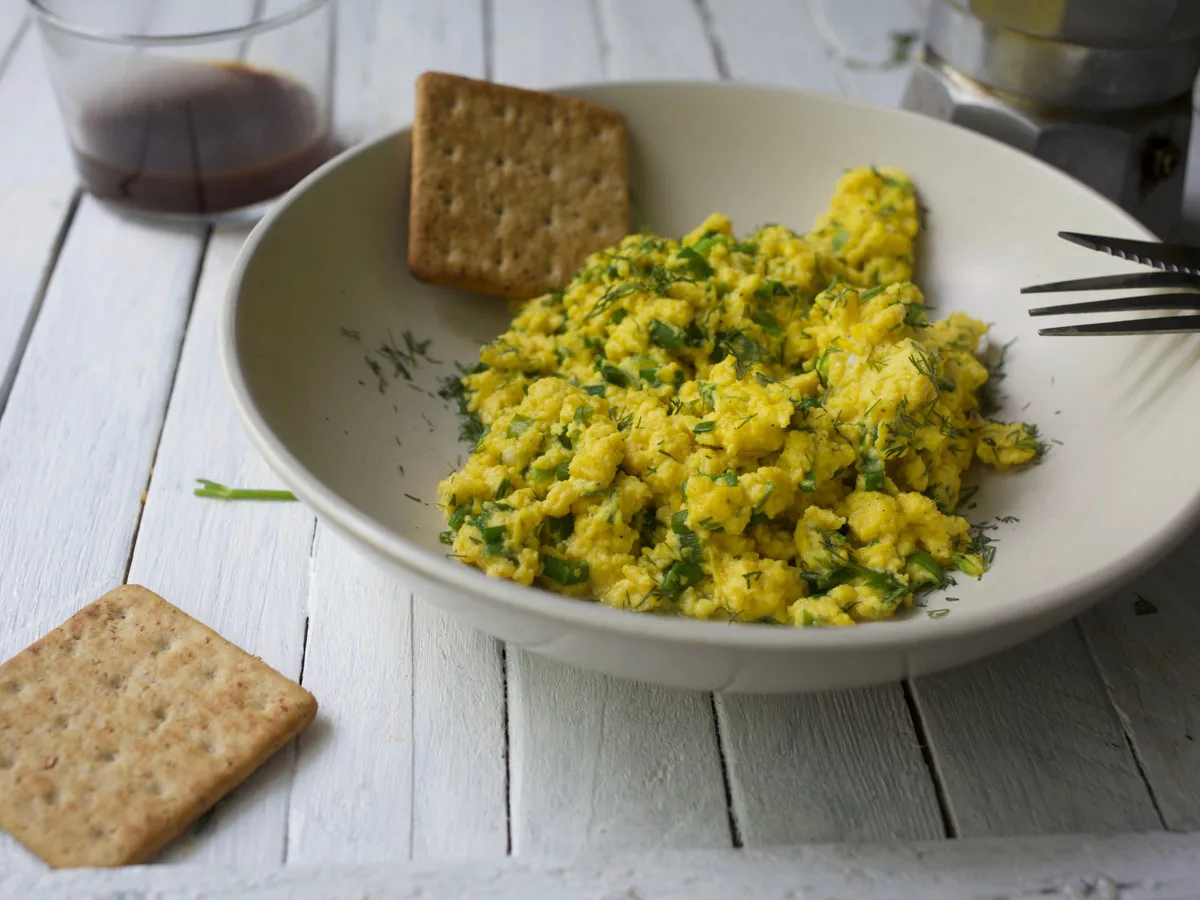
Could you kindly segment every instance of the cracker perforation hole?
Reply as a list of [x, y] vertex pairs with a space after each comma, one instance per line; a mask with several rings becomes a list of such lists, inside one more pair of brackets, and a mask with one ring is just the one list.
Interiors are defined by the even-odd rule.
[[97, 754], [97, 761], [103, 764], [110, 764], [115, 762], [117, 755], [115, 750], [107, 749], [109, 750], [104, 750]]
[[59, 797], [57, 792], [51, 790], [44, 793], [41, 797], [46, 806], [53, 806], [57, 804]]
[[0, 770], [11, 770], [15, 764], [15, 757], [5, 754], [0, 754]]
[[108, 682], [109, 688], [115, 691], [120, 689], [125, 684], [125, 679], [123, 676], [116, 675], [109, 677]]
[[53, 724], [55, 729], [60, 731], [68, 729], [69, 724], [68, 720], [64, 717], [61, 716], [56, 718]]
[[11, 681], [8, 686], [11, 693], [16, 694], [22, 691], [24, 686], [21, 682], [17, 681]]

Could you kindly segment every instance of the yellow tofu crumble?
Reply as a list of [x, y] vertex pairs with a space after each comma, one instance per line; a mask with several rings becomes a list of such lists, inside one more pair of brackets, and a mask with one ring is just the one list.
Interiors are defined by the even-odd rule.
[[481, 350], [480, 364], [455, 385], [464, 412], [478, 427], [470, 458], [438, 486], [453, 556], [491, 575], [633, 610], [678, 613], [697, 618], [798, 625], [844, 625], [889, 617], [912, 604], [915, 593], [944, 584], [949, 570], [982, 575], [987, 559], [966, 520], [956, 514], [964, 472], [974, 459], [1000, 469], [1029, 464], [1044, 450], [1034, 426], [987, 420], [979, 404], [989, 371], [976, 355], [988, 327], [961, 313], [930, 322], [922, 293], [910, 280], [919, 225], [917, 198], [908, 177], [894, 169], [860, 168], [841, 176], [829, 209], [806, 236], [770, 224], [739, 240], [727, 216], [713, 214], [681, 242], [641, 233], [591, 257], [565, 289], [521, 304], [508, 330]]

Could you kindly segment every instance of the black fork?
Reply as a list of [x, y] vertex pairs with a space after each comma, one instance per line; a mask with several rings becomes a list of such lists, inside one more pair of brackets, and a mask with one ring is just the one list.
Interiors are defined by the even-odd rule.
[[[1035, 308], [1029, 311], [1031, 316], [1124, 311], [1155, 312], [1200, 311], [1200, 249], [1185, 246], [1098, 236], [1059, 231], [1059, 237], [1084, 247], [1156, 268], [1160, 271], [1087, 278], [1029, 286], [1022, 289], [1022, 294], [1097, 290], [1142, 289], [1177, 289], [1171, 292], [1071, 303]], [[1039, 329], [1040, 335], [1120, 335], [1200, 332], [1200, 315], [1170, 315], [1111, 322], [1096, 322]]]

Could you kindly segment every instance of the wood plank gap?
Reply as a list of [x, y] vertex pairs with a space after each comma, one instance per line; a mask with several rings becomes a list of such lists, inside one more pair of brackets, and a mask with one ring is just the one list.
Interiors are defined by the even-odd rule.
[[490, 81], [494, 80], [495, 66], [495, 39], [494, 16], [494, 0], [481, 0], [484, 76], [485, 80]]
[[335, 131], [335, 114], [334, 106], [338, 57], [338, 34], [341, 21], [341, 12], [342, 4], [336, 2], [331, 5], [329, 13], [331, 18], [328, 33], [326, 78], [325, 79], [325, 123], [329, 133], [335, 142], [335, 148], [339, 149], [343, 146], [337, 143], [338, 136]]
[[23, 39], [30, 29], [30, 22], [28, 18], [17, 28], [8, 44], [0, 55], [0, 78], [2, 78], [6, 73], [13, 58], [15, 57], [17, 50]]
[[[415, 611], [416, 601], [415, 594], [410, 591], [408, 596], [409, 610], [409, 643], [410, 697], [409, 734], [415, 736], [417, 717], [416, 660]], [[409, 814], [408, 859], [413, 860], [415, 855], [416, 805], [416, 764], [415, 757], [409, 767]]]
[[703, 29], [709, 45], [720, 80], [729, 81], [732, 77], [724, 49], [717, 35], [714, 25], [712, 12], [706, 0], [694, 0], [695, 7], [703, 25]]
[[1146, 764], [1133, 737], [1130, 723], [1122, 711], [1117, 699], [1114, 686], [1099, 662], [1097, 651], [1093, 645], [1088, 633], [1082, 626], [1080, 621], [1077, 617], [1072, 623], [1080, 635], [1090, 662], [1104, 688], [1106, 697], [1111, 705], [1140, 778], [1144, 784], [1155, 812], [1163, 829], [1170, 830], [1165, 814], [1148, 773]]
[[35, 298], [18, 339], [9, 367], [0, 383], [0, 419], [4, 415], [12, 388], [43, 305], [52, 276], [55, 270], [69, 231], [73, 223], [84, 192], [77, 188], [66, 211], [50, 252], [49, 259], [35, 291]]
[[734, 848], [743, 848], [743, 844], [737, 814], [734, 806], [731, 783], [723, 734], [722, 717], [715, 693], [710, 693], [709, 698], [715, 737], [719, 756], [721, 773], [726, 805], [731, 843]]
[[598, 46], [602, 80], [610, 80], [610, 61], [612, 50], [611, 44], [599, 7], [599, 0], [588, 0], [589, 11], [593, 24]]
[[[290, 771], [286, 788], [287, 798], [286, 811], [290, 811], [292, 795], [296, 781], [300, 759], [300, 745], [304, 738], [303, 733], [295, 738], [294, 745], [291, 749], [290, 762]], [[307, 655], [309, 634], [310, 617], [306, 614], [302, 642], [302, 651], [299, 674], [297, 680], [299, 684], [303, 685], [305, 659]], [[284, 865], [288, 863], [289, 845], [290, 813], [283, 816], [282, 843], [280, 857]]]
[[509, 648], [507, 643], [502, 643], [500, 649], [501, 667], [502, 703], [504, 745], [504, 785], [506, 828], [506, 855], [510, 857], [513, 853], [512, 774], [511, 734], [512, 730], [511, 717], [509, 675]]
[[122, 583], [127, 583], [131, 569], [145, 511], [146, 501], [150, 488], [171, 404], [183, 357], [183, 347], [191, 324], [200, 282], [207, 257], [207, 252], [212, 232], [211, 226], [205, 230], [190, 287], [188, 304], [175, 353], [175, 359], [167, 389], [167, 399], [162, 417], [160, 419], [150, 464], [144, 485], [122, 578]]
[[[829, 20], [822, 0], [805, 0], [805, 6], [825, 54], [833, 69], [833, 77], [840, 91], [844, 96], [855, 97], [855, 94], [845, 79], [845, 56], [838, 42], [835, 30]], [[907, 682], [905, 682], [907, 695]]]
[[958, 837], [958, 830], [948, 801], [946, 789], [931, 751], [930, 741], [925, 721], [909, 680], [905, 679], [902, 683], [902, 691], [925, 765], [929, 772], [942, 821], [944, 835], [948, 838]]

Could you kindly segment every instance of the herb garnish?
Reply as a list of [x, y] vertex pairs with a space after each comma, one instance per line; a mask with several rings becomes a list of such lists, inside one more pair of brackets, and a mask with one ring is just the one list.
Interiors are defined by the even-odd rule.
[[194, 495], [199, 497], [228, 500], [296, 501], [297, 497], [292, 492], [284, 490], [231, 488], [210, 480], [200, 478], [195, 480], [200, 486], [194, 490]]

